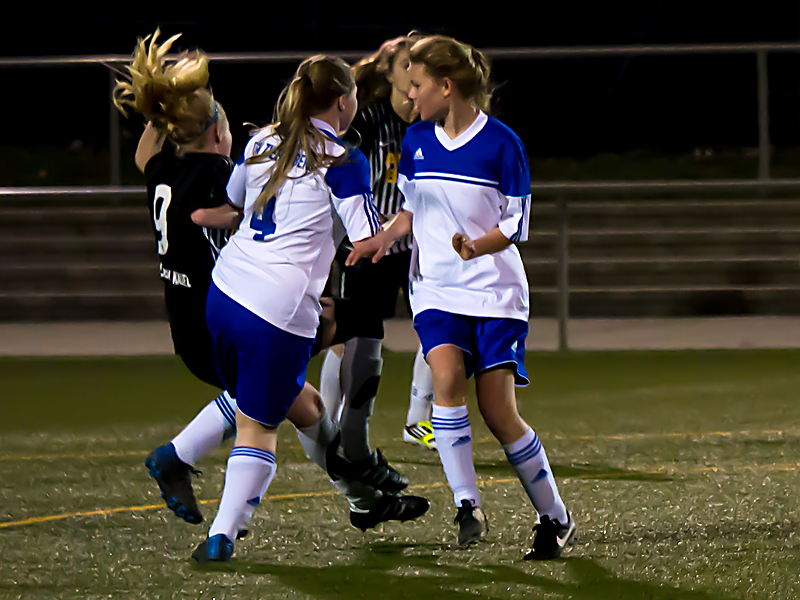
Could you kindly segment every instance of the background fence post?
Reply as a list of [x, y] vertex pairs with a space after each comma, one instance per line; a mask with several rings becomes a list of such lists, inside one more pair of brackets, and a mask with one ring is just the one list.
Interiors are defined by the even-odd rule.
[[560, 194], [557, 199], [558, 229], [558, 315], [559, 341], [559, 351], [565, 351], [569, 349], [568, 340], [569, 301], [569, 268], [568, 247], [567, 202], [564, 195]]
[[758, 176], [760, 180], [767, 180], [770, 176], [770, 148], [769, 125], [769, 96], [768, 83], [767, 52], [763, 50], [757, 52], [758, 103], [759, 148], [759, 163]]
[[121, 185], [120, 168], [121, 159], [120, 122], [120, 114], [114, 105], [111, 94], [116, 83], [116, 74], [113, 70], [109, 70], [110, 83], [109, 104], [110, 108], [109, 119], [109, 161], [110, 185], [117, 186]]

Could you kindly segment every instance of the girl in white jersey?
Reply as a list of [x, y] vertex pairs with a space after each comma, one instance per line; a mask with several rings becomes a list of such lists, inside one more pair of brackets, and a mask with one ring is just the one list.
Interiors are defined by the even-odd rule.
[[237, 437], [229, 459], [222, 499], [207, 539], [192, 554], [197, 561], [228, 561], [233, 554], [233, 542], [248, 505], [258, 504], [275, 474], [277, 429], [303, 386], [320, 314], [320, 298], [335, 251], [333, 227], [335, 211], [359, 254], [370, 254], [383, 245], [380, 238], [371, 238], [381, 230], [369, 189], [369, 169], [363, 154], [357, 151], [349, 152], [337, 136], [347, 130], [357, 110], [356, 87], [350, 68], [343, 60], [319, 55], [304, 61], [278, 101], [274, 123], [252, 137], [228, 184], [228, 201], [245, 211], [242, 223], [221, 253], [213, 272], [207, 303], [207, 323], [213, 339], [215, 364], [227, 389], [234, 391], [238, 402], [236, 414]]
[[556, 558], [575, 532], [575, 526], [559, 495], [542, 443], [518, 413], [513, 386], [529, 384], [523, 361], [529, 309], [529, 292], [525, 271], [515, 243], [527, 239], [530, 204], [530, 178], [525, 150], [519, 138], [499, 121], [487, 116], [489, 67], [482, 53], [449, 37], [435, 36], [419, 41], [411, 48], [411, 96], [423, 121], [409, 128], [403, 142], [398, 181], [405, 198], [404, 211], [386, 228], [392, 239], [413, 229], [416, 254], [411, 273], [411, 304], [416, 328], [433, 375], [434, 403], [432, 422], [437, 448], [457, 506], [458, 544], [465, 546], [480, 540], [486, 529], [472, 461], [472, 436], [466, 403], [468, 377], [475, 375], [478, 406], [488, 427], [501, 444], [540, 517], [528, 559]]
[[[181, 273], [181, 278], [165, 279], [165, 301], [175, 349], [191, 372], [208, 384], [224, 387], [214, 362], [213, 341], [206, 324], [206, 300], [216, 256], [231, 232], [218, 229], [233, 229], [240, 222], [242, 211], [227, 203], [227, 185], [234, 163], [228, 158], [231, 142], [229, 126], [222, 107], [209, 92], [209, 58], [199, 51], [174, 58], [167, 55], [180, 34], [158, 44], [159, 31], [138, 41], [134, 55], [114, 90], [114, 102], [124, 115], [129, 106], [149, 121], [137, 148], [135, 162], [147, 177], [151, 215], [161, 263], [161, 273]], [[286, 417], [296, 426], [299, 439], [309, 457], [337, 480], [337, 486], [358, 494], [350, 513], [351, 524], [364, 530], [387, 520], [410, 520], [427, 510], [428, 502], [420, 497], [394, 495], [408, 483], [387, 465], [379, 464], [368, 470], [335, 458], [341, 435], [321, 409], [316, 390], [306, 384]], [[179, 517], [195, 525], [203, 520], [191, 483], [196, 461], [235, 432], [236, 401], [226, 390], [199, 413], [171, 442], [155, 449], [144, 462], [150, 475], [156, 480], [168, 507]], [[358, 305], [338, 300], [335, 311], [329, 302], [317, 332], [315, 351], [337, 339], [346, 340], [355, 335], [366, 335], [377, 326], [366, 321]], [[254, 507], [250, 505], [239, 528], [242, 536]]]

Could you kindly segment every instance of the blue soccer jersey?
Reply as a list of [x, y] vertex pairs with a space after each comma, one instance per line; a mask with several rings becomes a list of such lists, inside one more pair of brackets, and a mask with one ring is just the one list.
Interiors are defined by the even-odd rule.
[[499, 252], [467, 261], [462, 260], [452, 247], [453, 234], [460, 233], [476, 239], [497, 228], [512, 242], [527, 241], [530, 210], [530, 177], [527, 158], [522, 142], [507, 126], [481, 112], [471, 126], [454, 139], [450, 138], [439, 125], [425, 121], [409, 128], [403, 141], [398, 184], [405, 197], [404, 209], [412, 213], [415, 250], [411, 271], [411, 304], [414, 316], [427, 309], [436, 309], [469, 316], [529, 319], [529, 287], [519, 251], [514, 244]]
[[[329, 273], [336, 247], [333, 231], [336, 214], [340, 218], [350, 239], [358, 241], [376, 234], [380, 228], [379, 218], [373, 203], [369, 177], [369, 166], [363, 153], [355, 149], [339, 161], [315, 173], [307, 173], [305, 152], [300, 151], [287, 179], [261, 212], [255, 210], [255, 202], [267, 182], [275, 159], [273, 155], [263, 163], [247, 164], [246, 159], [272, 151], [280, 140], [268, 127], [254, 136], [247, 145], [242, 160], [235, 166], [227, 188], [229, 200], [235, 205], [244, 209], [244, 217], [238, 230], [223, 250], [212, 275], [219, 289], [249, 310], [273, 325], [295, 335], [314, 339], [321, 310], [319, 300]], [[328, 156], [340, 157], [347, 151], [328, 124], [317, 119], [310, 119], [328, 138], [325, 151]]]

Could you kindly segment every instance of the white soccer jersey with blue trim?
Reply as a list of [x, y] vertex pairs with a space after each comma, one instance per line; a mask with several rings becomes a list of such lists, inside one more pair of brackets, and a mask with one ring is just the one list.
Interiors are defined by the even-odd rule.
[[[255, 201], [267, 182], [274, 160], [256, 164], [245, 164], [245, 159], [268, 152], [278, 144], [279, 138], [267, 128], [255, 135], [246, 146], [243, 156], [235, 167], [228, 184], [229, 202], [245, 210], [242, 223], [223, 250], [212, 274], [213, 281], [223, 292], [249, 310], [277, 327], [299, 336], [314, 338], [321, 309], [319, 301], [335, 254], [333, 231], [335, 211], [340, 218], [350, 239], [358, 241], [374, 235], [381, 227], [372, 199], [369, 166], [364, 155], [358, 150], [352, 150], [342, 163], [325, 169], [316, 174], [306, 174], [306, 153], [300, 153], [286, 181], [261, 214], [254, 212]], [[341, 156], [345, 150], [336, 140], [334, 133], [328, 123], [312, 118], [315, 126], [332, 139], [326, 143], [326, 153], [332, 156]]]
[[530, 178], [527, 157], [522, 142], [507, 126], [481, 112], [471, 126], [454, 139], [450, 139], [441, 127], [428, 121], [410, 126], [403, 141], [398, 184], [405, 197], [404, 209], [413, 213], [414, 256], [411, 269], [411, 306], [414, 314], [433, 308], [457, 314], [527, 320], [529, 313], [529, 287], [519, 251], [513, 244], [502, 251], [464, 262], [452, 247], [452, 236], [460, 232], [475, 240], [497, 227], [512, 242], [527, 241], [530, 210]]

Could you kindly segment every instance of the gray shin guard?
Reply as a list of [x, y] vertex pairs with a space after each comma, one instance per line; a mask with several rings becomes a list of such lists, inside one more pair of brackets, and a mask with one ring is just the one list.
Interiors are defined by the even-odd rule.
[[364, 338], [354, 338], [346, 342], [341, 365], [341, 381], [344, 403], [340, 424], [342, 436], [342, 446], [345, 457], [352, 461], [363, 461], [371, 456], [368, 433], [368, 419], [372, 412], [380, 378], [382, 364], [380, 339]]

